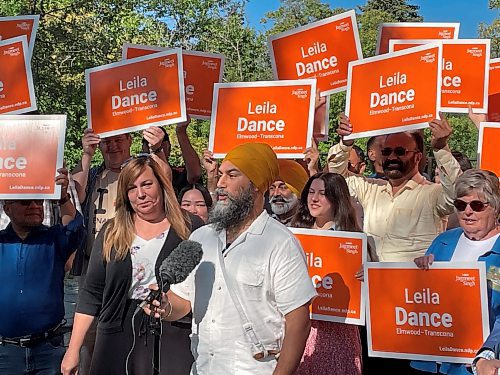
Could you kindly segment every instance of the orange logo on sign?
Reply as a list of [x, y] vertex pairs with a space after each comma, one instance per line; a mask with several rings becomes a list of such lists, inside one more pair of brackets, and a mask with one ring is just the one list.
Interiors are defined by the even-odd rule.
[[[29, 116], [18, 115], [12, 116], [8, 115], [0, 117], [0, 199], [24, 199], [28, 198], [45, 199], [60, 199], [60, 187], [56, 187], [55, 182], [56, 170], [62, 167], [63, 161], [63, 151], [66, 123], [66, 116]], [[41, 158], [40, 150], [44, 150]], [[37, 147], [33, 147], [36, 143]]]
[[313, 131], [315, 86], [315, 80], [300, 80], [296, 81], [264, 81], [244, 83], [215, 84], [214, 101], [212, 113], [209, 147], [216, 157], [222, 157], [237, 145], [249, 142], [268, 143], [280, 158], [296, 158], [303, 157], [304, 150], [309, 146]]
[[352, 10], [347, 12], [278, 34], [270, 36], [268, 42], [275, 79], [293, 79], [316, 78], [322, 97], [336, 92], [344, 91], [347, 85], [347, 77], [348, 63], [362, 58], [362, 54], [357, 27], [355, 12]]
[[0, 114], [16, 114], [25, 113], [36, 109], [36, 100], [34, 90], [30, 62], [29, 64], [28, 48], [26, 36], [22, 36], [4, 41], [0, 41]]
[[[367, 263], [365, 278], [368, 284], [368, 315], [369, 353], [375, 356], [464, 363], [470, 363], [488, 335], [488, 312], [484, 263], [478, 262], [457, 265], [450, 262], [435, 262], [429, 271], [418, 270], [412, 263]], [[396, 284], [389, 280], [397, 280]]]
[[[222, 81], [225, 60], [224, 55], [193, 51], [182, 51], [184, 75], [185, 95], [186, 100], [187, 112], [192, 118], [209, 119], [211, 114], [214, 84]], [[170, 49], [159, 47], [145, 46], [129, 44], [123, 45], [123, 58], [126, 59], [143, 56], [160, 51], [165, 51]]]
[[39, 21], [39, 15], [35, 15], [33, 16], [26, 16], [4, 17], [0, 17], [0, 41], [12, 38], [23, 36], [23, 35], [27, 37], [29, 48], [28, 55], [30, 59], [33, 49]]
[[403, 51], [377, 56], [349, 64], [349, 84], [346, 103], [346, 113], [350, 118], [353, 128], [353, 134], [348, 139], [371, 136], [427, 127], [429, 121], [437, 117], [437, 112], [440, 105], [441, 56], [441, 46], [436, 44], [430, 44]]
[[405, 22], [401, 23], [383, 23], [379, 25], [379, 27], [376, 54], [384, 54], [389, 52], [389, 40], [394, 39], [457, 39], [459, 31], [460, 23], [427, 23], [423, 22], [419, 23], [415, 22]]
[[300, 241], [306, 255], [308, 268], [313, 284], [316, 288], [318, 295], [314, 300], [311, 307], [312, 319], [364, 325], [364, 300], [362, 296], [362, 283], [355, 278], [355, 274], [366, 260], [366, 235], [359, 233], [340, 232], [289, 228]]
[[98, 134], [102, 136], [110, 136], [147, 128], [152, 125], [164, 125], [184, 121], [186, 117], [182, 70], [182, 60], [180, 50], [171, 50], [86, 70], [87, 96], [87, 110], [89, 125]]

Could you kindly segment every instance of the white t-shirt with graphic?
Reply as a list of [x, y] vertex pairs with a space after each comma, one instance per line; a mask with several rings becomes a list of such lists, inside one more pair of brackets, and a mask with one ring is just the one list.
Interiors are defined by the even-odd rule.
[[129, 291], [129, 298], [143, 300], [149, 295], [149, 285], [158, 283], [155, 276], [155, 267], [156, 261], [168, 234], [169, 228], [151, 240], [146, 240], [136, 235], [130, 250], [132, 261], [132, 282]]

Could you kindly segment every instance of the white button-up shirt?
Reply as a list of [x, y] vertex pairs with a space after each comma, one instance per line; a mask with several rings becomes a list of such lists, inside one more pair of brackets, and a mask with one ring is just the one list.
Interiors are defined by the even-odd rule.
[[440, 170], [441, 184], [429, 183], [419, 172], [400, 190], [394, 195], [390, 184], [387, 180], [365, 178], [350, 174], [347, 169], [347, 163], [351, 147], [337, 143], [330, 149], [328, 157], [328, 171], [344, 175], [351, 194], [362, 205], [364, 212], [364, 222], [363, 231], [374, 239], [377, 254], [380, 261], [397, 262], [413, 261], [414, 258], [424, 255], [427, 249], [438, 234], [443, 231], [443, 219], [454, 211], [453, 201], [454, 197], [454, 183], [461, 173], [460, 166], [449, 151], [443, 150], [434, 151], [436, 162]]
[[[264, 211], [224, 252], [223, 258], [228, 277], [233, 278], [241, 303], [261, 342], [265, 344], [266, 348], [280, 345], [284, 336], [284, 315], [309, 302], [316, 294], [307, 270], [304, 253], [299, 242], [287, 228], [272, 218]], [[199, 265], [183, 283], [171, 286], [172, 292], [191, 302], [193, 313], [193, 323], [191, 339], [191, 347], [195, 360], [191, 374], [209, 375], [220, 374], [271, 374], [276, 366], [276, 360], [272, 357], [259, 361], [253, 358], [250, 341], [244, 333], [240, 316], [230, 296], [219, 265], [219, 258], [226, 247], [226, 231], [217, 232], [209, 224], [193, 232], [190, 239], [201, 243], [203, 247], [203, 258]]]

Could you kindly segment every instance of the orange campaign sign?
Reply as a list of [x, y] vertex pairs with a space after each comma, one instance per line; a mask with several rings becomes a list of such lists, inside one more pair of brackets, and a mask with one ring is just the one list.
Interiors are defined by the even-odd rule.
[[[213, 91], [214, 84], [222, 81], [225, 61], [224, 55], [212, 53], [193, 51], [182, 51], [184, 77], [185, 93], [187, 112], [191, 117], [201, 119], [210, 119], [212, 107]], [[125, 44], [122, 49], [122, 55], [123, 59], [128, 59], [147, 55], [155, 52], [172, 50], [167, 48], [132, 44]]]
[[34, 46], [36, 35], [38, 29], [39, 21], [39, 15], [25, 15], [27, 16], [0, 17], [0, 41], [8, 39], [25, 35], [27, 38], [29, 45], [29, 57], [31, 58]]
[[432, 39], [424, 39], [426, 40], [420, 39], [406, 39], [408, 40], [400, 39], [391, 39], [389, 42], [389, 52], [395, 52], [414, 47], [422, 45], [429, 43], [433, 43], [440, 42], [440, 40]]
[[0, 115], [0, 199], [60, 199], [61, 187], [55, 184], [55, 178], [57, 174], [57, 169], [62, 168], [66, 125], [66, 115]]
[[233, 148], [238, 145], [250, 142], [269, 144], [279, 158], [303, 158], [303, 153], [306, 148], [311, 146], [311, 139], [313, 131], [316, 85], [316, 80], [302, 80], [262, 81], [254, 82], [220, 83], [215, 84], [209, 143], [209, 148], [216, 158], [222, 158]]
[[367, 318], [368, 350], [369, 356], [457, 363], [471, 363], [489, 333], [488, 305], [485, 266], [484, 262], [435, 262], [428, 271], [420, 270], [412, 263], [374, 263], [366, 263], [364, 277], [367, 284]]
[[180, 49], [174, 49], [85, 70], [88, 126], [98, 134], [105, 137], [141, 130], [153, 125], [159, 126], [181, 122], [186, 120], [186, 106], [185, 102], [182, 57]]
[[478, 143], [478, 164], [480, 169], [488, 170], [495, 173], [500, 179], [500, 161], [498, 151], [500, 148], [500, 122], [482, 122], [480, 125]]
[[389, 41], [392, 39], [456, 39], [458, 38], [460, 23], [438, 23], [416, 22], [403, 22], [401, 23], [383, 23], [379, 24], [376, 52], [377, 55], [389, 52]]
[[490, 59], [489, 76], [488, 105], [488, 120], [495, 122], [500, 122], [500, 58]]
[[0, 114], [20, 114], [35, 110], [37, 108], [31, 69], [27, 40], [26, 36], [22, 36], [2, 41], [0, 41]]
[[[442, 112], [468, 113], [469, 104], [474, 109], [476, 113], [486, 113], [488, 106], [488, 95], [490, 44], [490, 39], [462, 39], [458, 40], [445, 40], [439, 41], [443, 46], [442, 80], [441, 95]], [[390, 50], [395, 51], [411, 47], [428, 43], [437, 42], [434, 40], [390, 40]]]
[[367, 238], [365, 233], [289, 228], [300, 242], [306, 254], [307, 263], [312, 282], [317, 291], [318, 295], [314, 300], [311, 307], [311, 318], [317, 320], [363, 325], [365, 321], [365, 300], [363, 294], [363, 283], [355, 278], [355, 274], [367, 260]]
[[350, 119], [353, 129], [353, 133], [345, 139], [366, 137], [428, 127], [428, 122], [437, 117], [440, 106], [441, 63], [442, 49], [441, 44], [435, 43], [416, 47], [402, 51], [381, 55], [350, 63], [345, 113]]
[[268, 42], [273, 70], [275, 79], [286, 80], [310, 78], [316, 78], [318, 87], [323, 97], [346, 89], [347, 85], [348, 63], [363, 58], [354, 9], [350, 11], [303, 26], [278, 34], [269, 37]]

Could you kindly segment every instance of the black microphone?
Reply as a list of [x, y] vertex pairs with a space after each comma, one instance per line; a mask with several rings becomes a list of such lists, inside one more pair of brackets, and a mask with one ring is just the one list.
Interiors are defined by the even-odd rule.
[[143, 303], [140, 304], [142, 308], [146, 303], [151, 303], [154, 299], [159, 300], [160, 298], [161, 292], [167, 292], [170, 288], [170, 284], [177, 284], [183, 282], [200, 262], [203, 254], [202, 245], [198, 242], [190, 240], [184, 240], [164, 259], [159, 269], [159, 277], [162, 283], [156, 291], [151, 291], [150, 293]]

